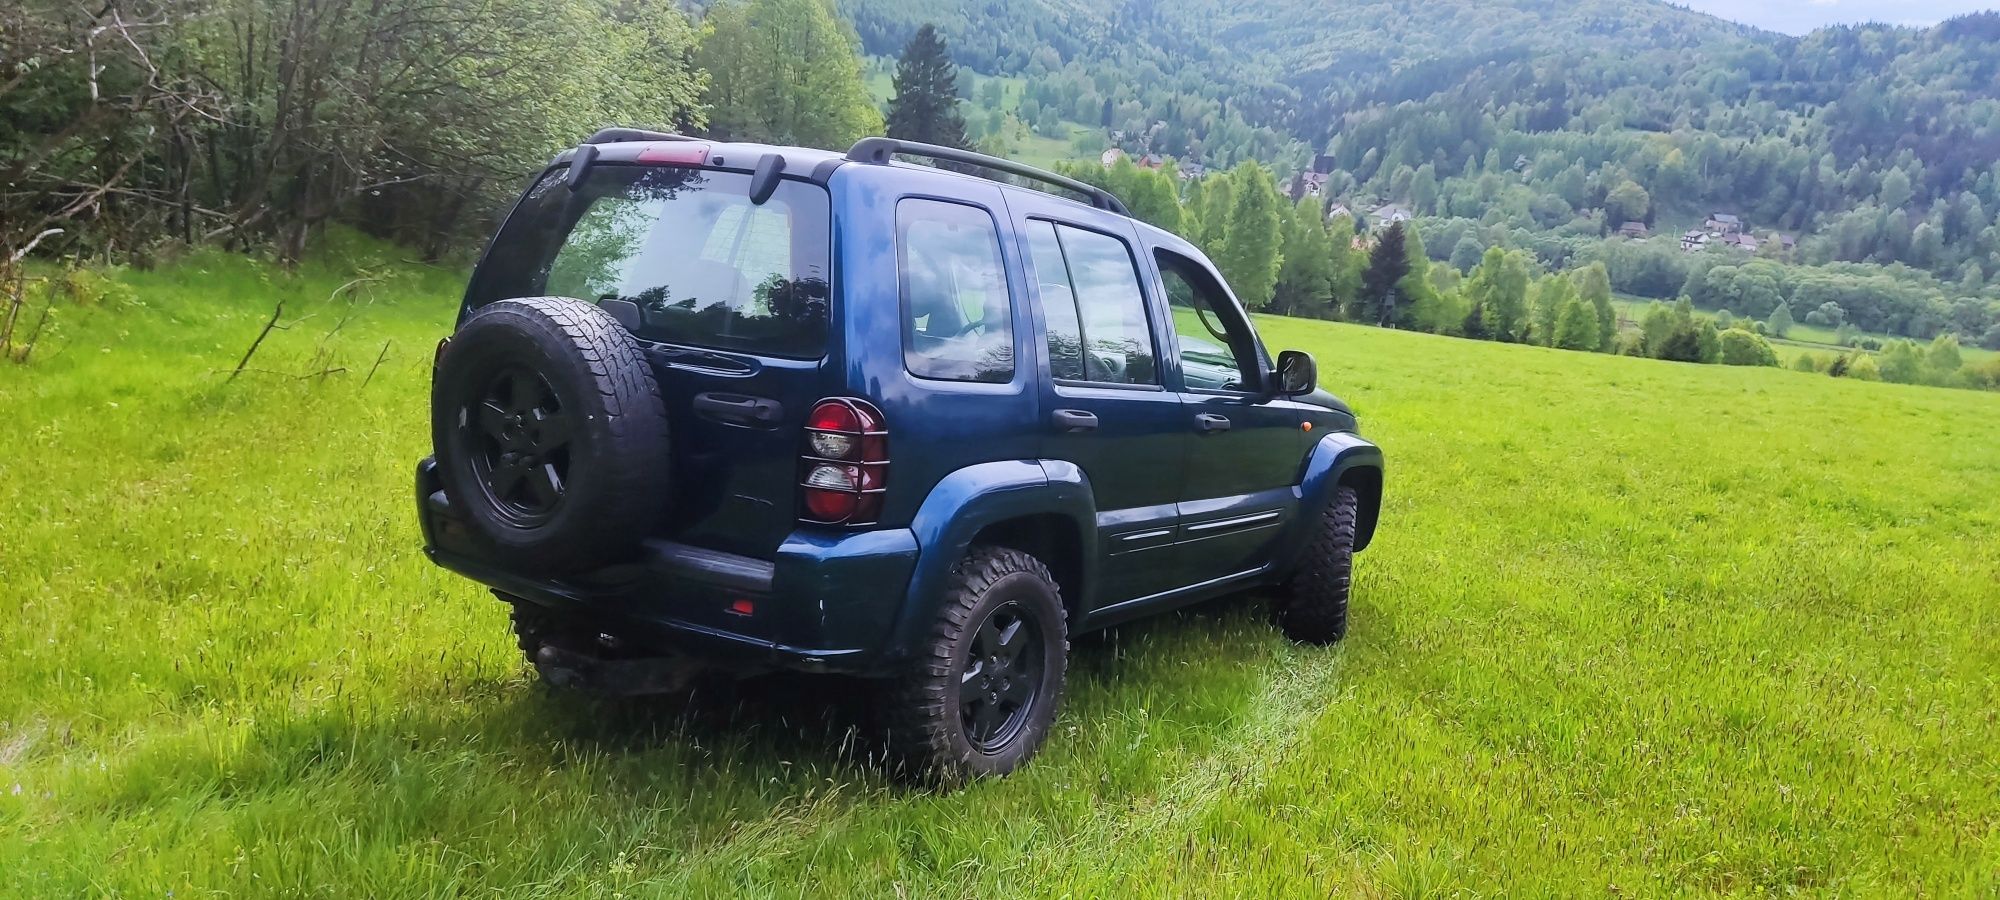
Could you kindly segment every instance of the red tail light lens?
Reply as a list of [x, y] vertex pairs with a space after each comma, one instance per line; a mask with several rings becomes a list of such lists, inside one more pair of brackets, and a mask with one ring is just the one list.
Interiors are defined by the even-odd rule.
[[871, 523], [879, 516], [888, 467], [886, 427], [879, 411], [864, 401], [847, 398], [833, 398], [819, 402], [808, 416], [800, 467], [803, 519], [816, 523], [857, 525]]

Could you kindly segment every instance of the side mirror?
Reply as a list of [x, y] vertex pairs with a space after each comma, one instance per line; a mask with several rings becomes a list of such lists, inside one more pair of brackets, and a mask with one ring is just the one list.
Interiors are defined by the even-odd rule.
[[1280, 396], [1292, 397], [1311, 393], [1316, 387], [1316, 362], [1310, 354], [1295, 350], [1287, 350], [1280, 353], [1273, 376], [1275, 391]]

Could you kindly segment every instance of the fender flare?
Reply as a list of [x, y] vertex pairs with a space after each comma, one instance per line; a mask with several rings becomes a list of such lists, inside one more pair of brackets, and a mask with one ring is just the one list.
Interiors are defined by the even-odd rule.
[[[1074, 522], [1079, 540], [1080, 585], [1092, 585], [1096, 554], [1096, 514], [1092, 492], [1082, 470], [1067, 462], [1036, 460], [1004, 460], [976, 464], [949, 473], [932, 488], [915, 513], [909, 528], [918, 541], [918, 558], [885, 650], [889, 658], [905, 657], [928, 629], [954, 565], [963, 557], [981, 531], [994, 524], [1030, 516], [1059, 515]], [[1083, 597], [1065, 599], [1073, 611], [1082, 608]]]
[[1308, 540], [1311, 528], [1318, 522], [1320, 512], [1333, 498], [1335, 489], [1344, 482], [1355, 488], [1359, 496], [1355, 551], [1365, 549], [1371, 541], [1378, 522], [1383, 488], [1384, 455], [1378, 446], [1351, 432], [1333, 432], [1321, 438], [1307, 457], [1299, 483], [1301, 513], [1285, 546], [1281, 571], [1289, 572]]

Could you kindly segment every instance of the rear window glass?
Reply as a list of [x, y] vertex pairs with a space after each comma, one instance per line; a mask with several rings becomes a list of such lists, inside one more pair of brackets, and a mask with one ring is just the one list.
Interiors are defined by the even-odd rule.
[[783, 180], [766, 204], [750, 203], [748, 174], [699, 169], [599, 164], [574, 193], [566, 188], [562, 169], [538, 181], [505, 226], [472, 286], [474, 305], [511, 297], [557, 295], [595, 301], [624, 300], [639, 306], [642, 324], [637, 334], [651, 340], [806, 359], [823, 354], [829, 311], [829, 218], [827, 193], [819, 186]]

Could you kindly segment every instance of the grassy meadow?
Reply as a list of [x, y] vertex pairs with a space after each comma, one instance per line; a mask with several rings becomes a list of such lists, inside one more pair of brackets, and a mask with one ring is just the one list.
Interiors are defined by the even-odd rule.
[[[57, 311], [58, 329], [31, 366], [0, 371], [0, 882], [4, 896], [1081, 896], [1750, 895], [1995, 896], [2000, 873], [2000, 395], [1558, 351], [1306, 321], [1265, 320], [1267, 343], [1316, 353], [1323, 383], [1352, 401], [1391, 465], [1380, 536], [1358, 560], [1353, 633], [1336, 649], [1299, 648], [1277, 637], [1253, 598], [1236, 598], [1076, 641], [1068, 705], [1041, 757], [1017, 776], [942, 795], [888, 784], [865, 760], [868, 701], [852, 684], [779, 676], [643, 702], [594, 702], [545, 691], [518, 657], [498, 602], [421, 558], [408, 481], [427, 446], [428, 357], [454, 309], [460, 277], [359, 247], [288, 276], [221, 254], [117, 276], [130, 295]], [[239, 379], [224, 380], [282, 296], [284, 320]], [[384, 277], [329, 301], [357, 265]]]

